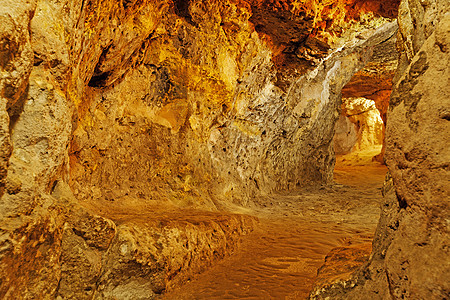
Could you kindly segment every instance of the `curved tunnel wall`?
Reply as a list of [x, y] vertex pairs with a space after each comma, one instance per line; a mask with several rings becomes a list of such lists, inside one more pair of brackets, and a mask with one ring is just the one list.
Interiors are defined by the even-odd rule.
[[[259, 16], [253, 9], [263, 7], [260, 2], [230, 1], [190, 1], [187, 8], [168, 1], [23, 1], [23, 6], [9, 0], [2, 2], [0, 66], [3, 72], [0, 82], [1, 98], [1, 211], [5, 266], [11, 266], [19, 259], [24, 266], [33, 261], [27, 255], [46, 249], [46, 258], [39, 267], [57, 266], [62, 227], [69, 213], [56, 213], [52, 192], [59, 182], [68, 182], [78, 200], [117, 199], [124, 197], [171, 202], [179, 206], [201, 207], [215, 210], [235, 204], [250, 205], [250, 199], [257, 194], [292, 188], [310, 181], [321, 183], [330, 181], [334, 159], [332, 147], [333, 125], [337, 117], [341, 89], [354, 73], [368, 61], [374, 45], [387, 39], [396, 28], [389, 25], [334, 51], [327, 52], [328, 37], [315, 32], [301, 40], [284, 42], [271, 36], [265, 25], [249, 19]], [[404, 57], [400, 64], [397, 80], [435, 28], [441, 28], [435, 43], [442, 53], [446, 51], [445, 27], [436, 25], [448, 7], [437, 0], [426, 7], [414, 1], [403, 1], [400, 30]], [[413, 149], [392, 141], [389, 159], [401, 211], [421, 206], [405, 186], [414, 185], [414, 181], [404, 180], [401, 153], [407, 153], [407, 171], [410, 163], [421, 159]], [[395, 89], [406, 92], [426, 70], [417, 63], [409, 68], [411, 75]], [[297, 26], [310, 29], [318, 20], [306, 12], [295, 14]], [[419, 103], [405, 101], [411, 130], [421, 128], [414, 120]], [[274, 7], [275, 20], [292, 11], [281, 0]], [[395, 93], [391, 100], [392, 116], [403, 99]], [[295, 57], [298, 64], [284, 73], [283, 63]], [[389, 135], [408, 136], [409, 129], [388, 133]], [[424, 8], [417, 13], [407, 5]], [[439, 154], [430, 164], [439, 165]], [[23, 280], [39, 280], [39, 274]], [[422, 27], [411, 28], [413, 20]], [[448, 120], [445, 111], [439, 120]], [[439, 194], [446, 189], [440, 184]]]

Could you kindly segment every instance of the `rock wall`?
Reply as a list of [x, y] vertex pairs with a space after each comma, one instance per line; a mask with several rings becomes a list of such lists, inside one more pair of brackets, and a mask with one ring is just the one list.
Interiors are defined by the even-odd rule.
[[[393, 233], [388, 235], [393, 239], [384, 253], [389, 290], [394, 298], [446, 298], [450, 293], [450, 284], [445, 278], [450, 271], [449, 252], [449, 211], [450, 174], [449, 166], [450, 158], [448, 133], [450, 128], [448, 113], [450, 102], [449, 68], [450, 64], [450, 3], [446, 1], [427, 2], [403, 1], [399, 11], [399, 19], [402, 47], [402, 55], [388, 113], [387, 142], [387, 152], [386, 161], [394, 183], [399, 209], [396, 216], [391, 219], [395, 224]], [[439, 264], [440, 258], [445, 259]]]
[[[182, 14], [176, 5], [175, 14], [167, 12], [163, 21], [155, 19], [153, 31], [142, 47], [139, 65], [118, 79], [112, 73], [122, 69], [109, 59], [123, 47], [110, 38], [96, 67], [98, 74], [91, 78], [82, 98], [87, 99], [79, 110], [79, 121], [71, 143], [70, 160], [71, 184], [77, 197], [81, 199], [120, 199], [124, 197], [169, 201], [180, 206], [196, 206], [211, 209], [221, 208], [230, 204], [251, 205], [250, 199], [258, 194], [287, 189], [311, 183], [325, 183], [331, 181], [334, 160], [331, 144], [334, 129], [328, 125], [335, 122], [339, 105], [341, 88], [370, 58], [374, 45], [385, 40], [394, 28], [386, 28], [370, 39], [372, 32], [351, 45], [334, 52], [322, 62], [316, 59], [317, 65], [309, 64], [307, 69], [285, 78], [281, 86], [279, 80], [279, 66], [273, 63], [273, 45], [263, 40], [249, 21], [252, 6], [240, 6], [231, 2], [206, 3], [192, 1]], [[308, 22], [294, 19], [293, 23], [306, 26]]]
[[373, 244], [373, 250], [369, 262], [357, 272], [353, 279], [333, 289], [323, 290], [311, 296], [312, 299], [323, 299], [330, 296], [336, 299], [445, 299], [449, 297], [450, 291], [448, 277], [450, 273], [449, 248], [450, 235], [449, 226], [449, 157], [449, 111], [450, 103], [449, 99], [450, 3], [446, 1], [425, 1], [403, 0], [399, 10], [399, 31], [398, 38], [401, 55], [388, 110], [386, 162], [390, 173], [384, 189], [385, 201]]
[[[397, 28], [389, 23], [376, 30], [386, 19], [373, 16], [360, 24], [354, 9], [362, 1], [352, 1], [354, 15], [349, 23], [368, 31], [354, 39], [331, 30], [334, 39], [326, 38], [326, 26], [297, 38], [297, 29], [277, 40], [273, 34], [280, 24], [312, 30], [318, 21], [311, 12], [293, 9], [295, 3], [227, 0], [205, 1], [136, 0], [132, 1], [85, 0], [5, 0], [0, 3], [0, 232], [0, 297], [37, 299], [47, 297], [78, 298], [109, 298], [112, 292], [127, 297], [153, 296], [233, 251], [238, 246], [238, 236], [247, 232], [254, 226], [254, 219], [222, 211], [250, 205], [252, 197], [312, 183], [321, 184], [331, 182], [334, 159], [332, 145], [333, 125], [338, 115], [341, 88], [371, 59], [374, 47], [388, 39]], [[382, 5], [362, 5], [363, 12], [391, 11]], [[343, 3], [336, 1], [322, 8], [321, 25], [332, 17], [325, 8]], [[266, 15], [274, 21], [269, 29], [263, 21]], [[149, 222], [134, 222], [130, 215], [143, 218]], [[223, 213], [209, 214], [195, 207]], [[186, 217], [172, 222], [178, 214]], [[147, 285], [138, 289], [144, 279]]]
[[377, 148], [383, 144], [384, 136], [384, 124], [377, 109], [373, 100], [362, 98], [343, 98], [341, 109], [342, 107], [341, 115], [335, 127], [334, 147], [336, 154], [347, 154], [353, 151], [362, 151]]
[[366, 98], [374, 101], [383, 122], [382, 136], [383, 146], [380, 154], [374, 157], [375, 160], [384, 163], [384, 155], [386, 147], [385, 138], [385, 125], [387, 121], [387, 114], [390, 95], [392, 91], [392, 81], [398, 65], [398, 53], [396, 48], [397, 40], [396, 33], [391, 38], [378, 45], [374, 49], [374, 53], [369, 63], [363, 69], [356, 73], [347, 85], [342, 89], [342, 98], [361, 97]]

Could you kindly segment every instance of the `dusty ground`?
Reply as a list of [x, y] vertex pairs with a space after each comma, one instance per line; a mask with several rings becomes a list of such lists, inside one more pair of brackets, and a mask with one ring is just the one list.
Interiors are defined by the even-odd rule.
[[335, 173], [335, 185], [328, 187], [306, 189], [286, 194], [279, 194], [260, 200], [261, 207], [251, 213], [259, 217], [260, 223], [256, 230], [244, 238], [239, 251], [214, 266], [207, 271], [193, 278], [186, 284], [166, 294], [162, 299], [305, 299], [313, 287], [318, 268], [323, 264], [324, 258], [333, 248], [370, 242], [376, 227], [379, 216], [379, 205], [382, 197], [380, 192], [386, 171], [386, 168], [378, 163], [371, 163], [372, 151], [338, 158]]

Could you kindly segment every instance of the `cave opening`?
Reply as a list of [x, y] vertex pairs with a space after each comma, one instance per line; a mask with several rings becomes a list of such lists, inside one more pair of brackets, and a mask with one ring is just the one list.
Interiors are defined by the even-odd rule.
[[381, 153], [383, 145], [385, 125], [378, 110], [375, 105], [375, 101], [361, 97], [359, 98], [344, 98], [342, 101], [341, 113], [335, 125], [334, 149], [337, 157], [347, 155], [349, 159], [357, 160], [360, 156], [367, 156], [375, 160]]
[[392, 89], [392, 82], [398, 63], [398, 53], [396, 47], [397, 38], [395, 34], [374, 47], [372, 57], [363, 68], [353, 75], [350, 81], [343, 87], [338, 119], [335, 124], [335, 133], [333, 141], [333, 145], [336, 157], [336, 163], [334, 171], [335, 180], [339, 181], [343, 173], [358, 170], [379, 169], [378, 175], [388, 170], [384, 165], [385, 141], [385, 133], [390, 96]]

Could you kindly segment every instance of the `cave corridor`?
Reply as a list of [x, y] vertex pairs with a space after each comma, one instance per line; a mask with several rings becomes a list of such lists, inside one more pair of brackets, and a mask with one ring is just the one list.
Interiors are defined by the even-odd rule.
[[0, 299], [167, 299], [450, 299], [450, 212], [450, 124], [450, 1], [442, 0], [0, 0]]

